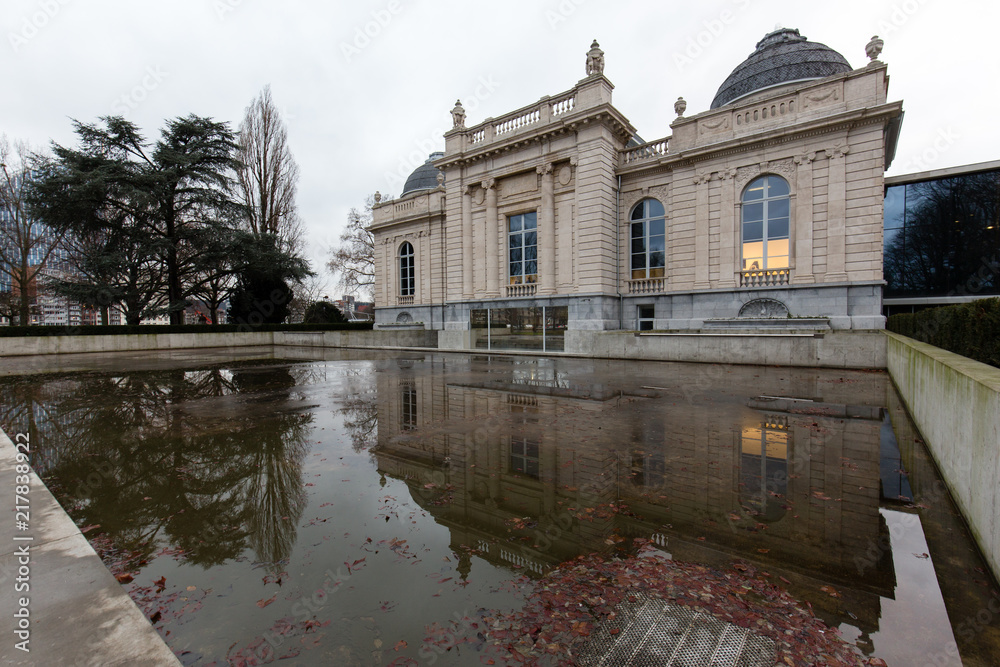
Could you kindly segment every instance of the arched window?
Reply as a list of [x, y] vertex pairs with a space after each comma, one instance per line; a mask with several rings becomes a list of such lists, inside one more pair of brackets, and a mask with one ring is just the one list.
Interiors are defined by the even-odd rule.
[[399, 255], [400, 296], [413, 296], [415, 293], [415, 262], [413, 246], [409, 242], [405, 242], [400, 246]]
[[780, 269], [789, 268], [789, 228], [790, 192], [788, 182], [776, 175], [764, 175], [749, 183], [742, 196], [742, 271]]
[[655, 199], [644, 199], [634, 207], [630, 216], [631, 226], [631, 279], [660, 278], [665, 277], [665, 211], [662, 203]]

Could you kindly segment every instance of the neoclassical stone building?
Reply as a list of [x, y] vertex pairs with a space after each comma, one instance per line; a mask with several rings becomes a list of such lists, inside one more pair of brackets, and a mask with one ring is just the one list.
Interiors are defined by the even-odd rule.
[[877, 59], [883, 43], [875, 37], [865, 48], [871, 62], [854, 70], [840, 54], [787, 28], [765, 35], [751, 55], [726, 78], [708, 110], [687, 116], [685, 100], [678, 98], [669, 136], [646, 142], [612, 102], [613, 85], [604, 75], [604, 54], [595, 41], [586, 57], [586, 76], [571, 89], [469, 128], [460, 101], [453, 109], [454, 128], [445, 134], [445, 148], [412, 174], [398, 199], [377, 202], [371, 227], [376, 243], [378, 326], [419, 322], [441, 331], [441, 347], [501, 347], [518, 332], [531, 347], [560, 349], [565, 330], [704, 329], [780, 325], [782, 320], [822, 329], [881, 329], [883, 175], [893, 156], [903, 112], [901, 102], [887, 102], [887, 66]]

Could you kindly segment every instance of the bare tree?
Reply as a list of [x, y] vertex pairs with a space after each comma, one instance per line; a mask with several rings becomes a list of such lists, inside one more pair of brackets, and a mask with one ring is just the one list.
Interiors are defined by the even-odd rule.
[[37, 165], [39, 158], [32, 154], [27, 143], [18, 141], [12, 145], [4, 134], [0, 139], [0, 168], [2, 179], [0, 183], [0, 274], [7, 278], [18, 298], [17, 309], [19, 323], [23, 325], [30, 323], [32, 300], [38, 289], [38, 279], [43, 273], [60, 244], [62, 235], [34, 219], [28, 212], [27, 197], [33, 167]]
[[374, 196], [367, 196], [363, 212], [355, 208], [351, 209], [348, 215], [348, 226], [340, 236], [341, 245], [330, 250], [330, 258], [327, 265], [330, 271], [339, 276], [338, 282], [346, 291], [374, 298], [375, 270], [375, 252], [374, 235], [366, 228], [372, 223], [372, 208], [374, 204]]
[[280, 248], [297, 255], [302, 243], [302, 229], [297, 210], [296, 198], [299, 169], [290, 151], [285, 124], [273, 101], [269, 84], [247, 107], [239, 129], [239, 143], [238, 158], [241, 164], [237, 171], [238, 196], [244, 206], [249, 231], [258, 236], [270, 234], [281, 240]]

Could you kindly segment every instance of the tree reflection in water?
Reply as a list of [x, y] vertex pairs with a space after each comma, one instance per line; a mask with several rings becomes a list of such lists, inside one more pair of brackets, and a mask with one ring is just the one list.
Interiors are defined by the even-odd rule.
[[50, 379], [35, 377], [14, 378], [0, 388], [0, 423], [7, 430], [28, 431], [35, 446], [35, 468], [80, 525], [99, 525], [119, 553], [136, 562], [149, 559], [165, 545], [182, 550], [187, 561], [208, 567], [240, 556], [249, 545], [258, 560], [275, 564], [288, 558], [305, 504], [302, 465], [306, 450], [306, 434], [312, 418], [292, 391], [296, 383], [296, 365], [258, 367], [240, 364], [193, 371], [178, 370], [119, 374], [79, 374]]

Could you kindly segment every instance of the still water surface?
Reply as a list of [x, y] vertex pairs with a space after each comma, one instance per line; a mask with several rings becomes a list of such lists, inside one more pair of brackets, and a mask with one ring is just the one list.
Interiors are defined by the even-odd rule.
[[169, 644], [187, 665], [316, 664], [358, 665], [480, 664], [482, 615], [517, 610], [547, 573], [582, 554], [629, 557], [641, 537], [675, 560], [733, 572], [762, 572], [866, 655], [894, 665], [995, 665], [1000, 655], [1000, 597], [885, 373], [754, 367], [410, 353], [400, 355], [281, 349], [263, 354], [75, 355], [0, 379], [0, 422], [6, 431], [30, 431], [36, 469], [108, 563]]

